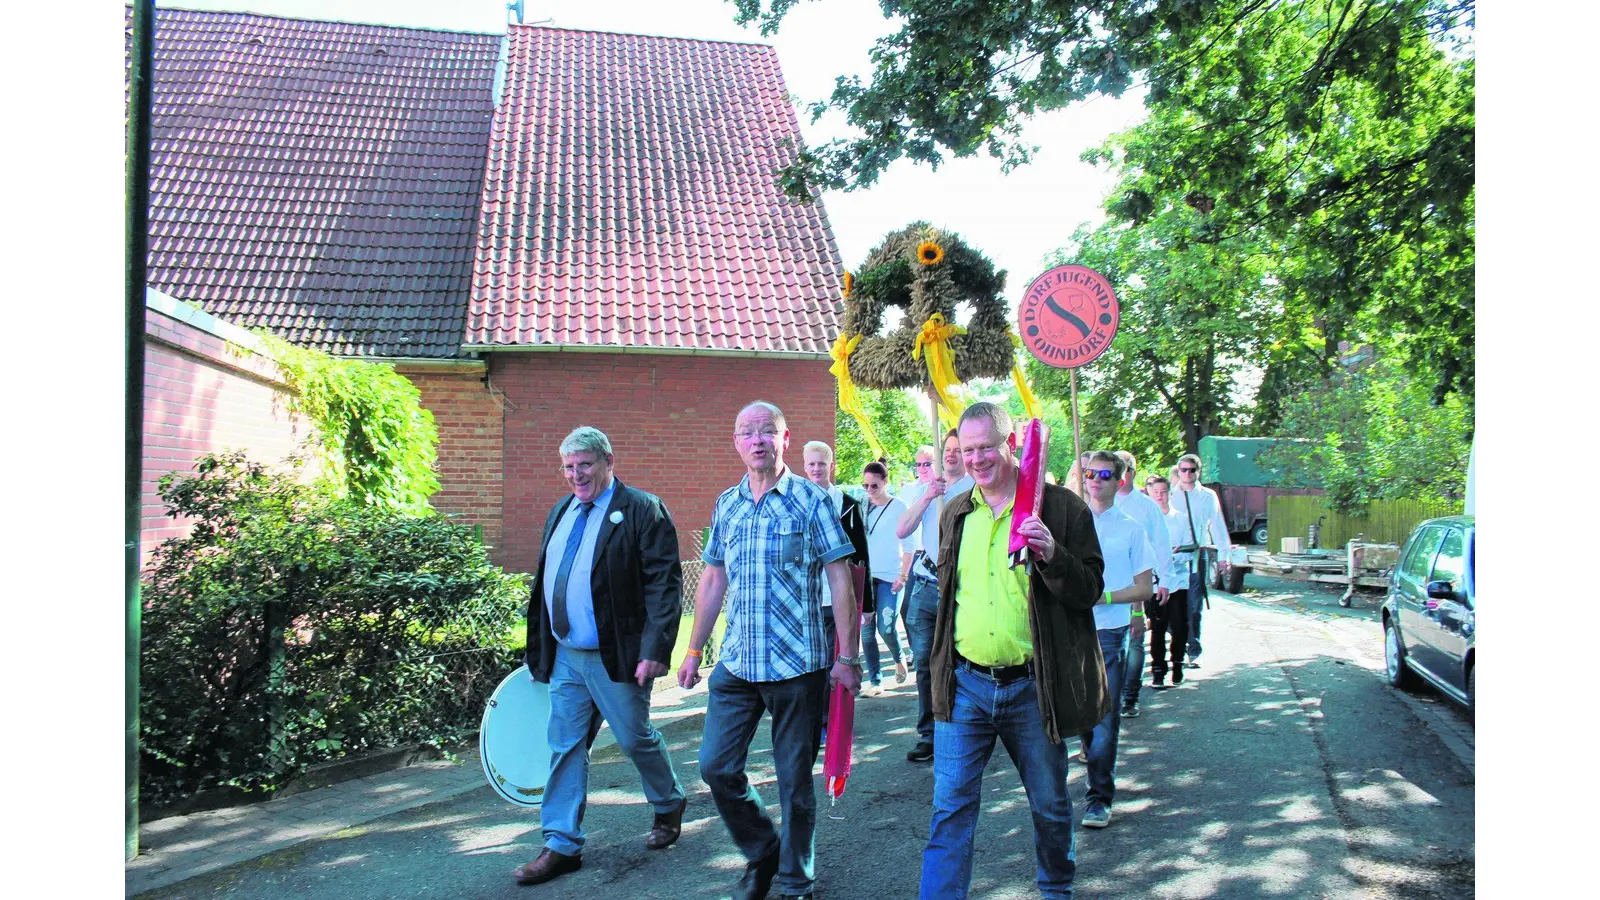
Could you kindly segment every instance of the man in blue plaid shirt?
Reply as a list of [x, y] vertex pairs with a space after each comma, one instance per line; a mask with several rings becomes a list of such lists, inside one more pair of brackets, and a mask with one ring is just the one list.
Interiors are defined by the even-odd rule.
[[[782, 412], [770, 403], [754, 402], [740, 412], [735, 423], [735, 445], [748, 470], [742, 481], [719, 496], [713, 515], [687, 656], [679, 670], [680, 686], [691, 689], [698, 681], [701, 652], [719, 613], [726, 609], [727, 623], [718, 664], [712, 671], [699, 766], [720, 814], [749, 864], [732, 895], [738, 900], [760, 900], [776, 881], [781, 897], [811, 898], [814, 879], [815, 794], [812, 773], [819, 750], [819, 733], [830, 680], [860, 691], [860, 660], [847, 655], [858, 643], [857, 603], [845, 559], [854, 551], [825, 491], [787, 468], [782, 457], [791, 440]], [[745, 773], [749, 744], [764, 712], [771, 712], [773, 756], [782, 812], [781, 836]], [[830, 584], [837, 645], [828, 647], [822, 620], [822, 579]]]

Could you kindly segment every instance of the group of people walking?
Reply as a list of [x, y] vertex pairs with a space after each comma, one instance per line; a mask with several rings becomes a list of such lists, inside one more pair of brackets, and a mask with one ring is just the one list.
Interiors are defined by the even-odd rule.
[[[699, 767], [718, 813], [748, 864], [732, 892], [736, 898], [813, 896], [816, 801], [812, 775], [822, 741], [829, 684], [871, 694], [890, 676], [902, 685], [914, 669], [919, 706], [916, 741], [906, 759], [934, 764], [930, 824], [919, 881], [923, 900], [966, 897], [971, 878], [982, 774], [999, 738], [1011, 757], [1032, 809], [1039, 888], [1045, 897], [1070, 897], [1076, 864], [1072, 810], [1066, 786], [1068, 738], [1079, 737], [1089, 774], [1085, 827], [1109, 825], [1120, 719], [1137, 713], [1145, 620], [1150, 622], [1152, 688], [1179, 682], [1197, 654], [1208, 547], [1226, 548], [1226, 528], [1214, 544], [1221, 508], [1198, 484], [1198, 460], [1186, 455], [1176, 468], [1177, 491], [1167, 478], [1147, 478], [1148, 496], [1134, 488], [1133, 457], [1098, 450], [1078, 460], [1066, 486], [1046, 484], [1041, 504], [1016, 527], [1028, 543], [1030, 563], [1013, 567], [1008, 549], [1019, 468], [1012, 420], [998, 404], [974, 403], [942, 442], [916, 452], [917, 481], [895, 497], [881, 461], [864, 467], [862, 502], [837, 486], [833, 449], [817, 440], [803, 445], [803, 478], [785, 464], [792, 438], [781, 410], [759, 400], [741, 409], [734, 422], [734, 442], [746, 472], [716, 500], [686, 653], [676, 673], [683, 689], [700, 683], [704, 647], [720, 614], [727, 619], [718, 662], [711, 670]], [[549, 513], [528, 615], [527, 665], [533, 678], [550, 684], [552, 765], [542, 810], [544, 852], [513, 873], [520, 884], [539, 884], [581, 868], [589, 748], [603, 720], [638, 770], [655, 817], [645, 846], [661, 850], [678, 840], [687, 801], [660, 734], [648, 721], [651, 682], [668, 671], [681, 617], [681, 571], [675, 527], [662, 501], [617, 480], [609, 438], [584, 426], [561, 442], [562, 474], [572, 491]], [[774, 822], [746, 773], [750, 745], [763, 714], [769, 714], [781, 823]], [[909, 652], [903, 654], [895, 625], [903, 619]], [[866, 569], [859, 595], [850, 567]]]

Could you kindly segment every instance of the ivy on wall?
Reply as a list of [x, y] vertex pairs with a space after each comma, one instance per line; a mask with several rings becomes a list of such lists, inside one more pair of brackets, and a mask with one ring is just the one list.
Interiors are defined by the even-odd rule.
[[432, 414], [421, 405], [419, 389], [390, 365], [330, 356], [317, 350], [295, 346], [262, 331], [264, 349], [277, 365], [293, 392], [289, 401], [292, 410], [307, 416], [315, 426], [325, 465], [325, 476], [338, 484], [349, 497], [368, 505], [420, 513], [428, 508], [428, 498], [440, 488], [434, 469], [438, 436]]

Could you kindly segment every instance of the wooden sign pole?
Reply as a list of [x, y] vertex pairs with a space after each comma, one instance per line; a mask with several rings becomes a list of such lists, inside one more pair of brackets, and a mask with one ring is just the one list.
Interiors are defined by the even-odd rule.
[[[1076, 381], [1076, 368], [1069, 369], [1069, 384], [1073, 437], [1073, 454], [1071, 464], [1077, 464], [1081, 458], [1080, 435]], [[1081, 470], [1078, 486], [1079, 495], [1086, 498]]]

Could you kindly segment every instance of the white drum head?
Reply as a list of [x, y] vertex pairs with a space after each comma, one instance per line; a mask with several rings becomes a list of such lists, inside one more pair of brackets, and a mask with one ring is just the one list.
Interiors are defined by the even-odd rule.
[[488, 700], [481, 723], [479, 745], [482, 767], [490, 786], [503, 798], [514, 805], [537, 808], [541, 805], [551, 761], [547, 738], [550, 710], [548, 684], [534, 682], [526, 666], [519, 666], [505, 677]]

